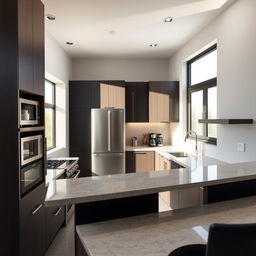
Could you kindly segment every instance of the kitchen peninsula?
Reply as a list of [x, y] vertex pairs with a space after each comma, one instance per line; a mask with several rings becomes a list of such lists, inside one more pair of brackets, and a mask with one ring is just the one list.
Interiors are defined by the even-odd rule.
[[[220, 164], [191, 168], [123, 174], [90, 177], [73, 180], [54, 180], [50, 182], [45, 202], [45, 206], [55, 206], [67, 204], [76, 204], [75, 218], [76, 232], [76, 255], [121, 255], [116, 242], [126, 243], [124, 248], [134, 247], [134, 255], [138, 255], [148, 249], [156, 253], [152, 255], [164, 255], [176, 247], [188, 243], [199, 243], [206, 242], [194, 232], [202, 233], [205, 239], [209, 225], [213, 222], [241, 222], [240, 207], [247, 212], [254, 208], [255, 197], [250, 197], [256, 194], [256, 161], [236, 164]], [[203, 204], [199, 207], [175, 210], [163, 213], [158, 213], [158, 192], [180, 190], [194, 187], [201, 187], [209, 191], [213, 188], [214, 194], [221, 194], [223, 201], [220, 197], [214, 204]], [[136, 240], [125, 239], [129, 234], [134, 238], [140, 236], [140, 231], [149, 229], [151, 233], [164, 240], [164, 247], [153, 245], [160, 242], [151, 236], [143, 241], [143, 247], [134, 246]], [[106, 236], [102, 229], [111, 234], [119, 231], [118, 237], [108, 243], [112, 249], [96, 245], [94, 241], [94, 234], [104, 240]], [[173, 234], [172, 226], [176, 227], [177, 237]], [[169, 226], [166, 232], [162, 231], [162, 226]], [[255, 221], [247, 216], [243, 221]], [[231, 220], [229, 213], [230, 209], [234, 210]], [[230, 201], [225, 201], [241, 197], [249, 197]], [[178, 239], [184, 232], [184, 240]], [[190, 219], [191, 215], [196, 222], [192, 223]], [[189, 225], [184, 229], [184, 222]], [[121, 232], [126, 229], [126, 236]], [[203, 218], [204, 220], [201, 227], [200, 222]], [[137, 228], [128, 228], [128, 226]]]
[[[118, 175], [98, 176], [76, 179], [77, 180], [54, 180], [50, 182], [45, 202], [46, 206], [53, 206], [67, 204], [76, 204], [106, 200], [107, 200], [153, 194], [169, 190], [173, 190], [182, 189], [190, 187], [201, 187], [221, 184], [251, 182], [255, 182], [256, 176], [256, 162], [249, 162], [245, 163], [217, 165], [212, 165], [204, 167], [200, 167], [192, 170], [189, 168], [154, 172], [122, 174]], [[252, 193], [256, 192], [256, 187], [255, 189]]]

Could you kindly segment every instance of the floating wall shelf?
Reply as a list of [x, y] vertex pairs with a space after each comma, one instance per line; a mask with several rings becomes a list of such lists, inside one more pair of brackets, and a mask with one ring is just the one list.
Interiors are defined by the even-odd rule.
[[199, 123], [217, 124], [251, 124], [253, 123], [253, 119], [206, 119], [208, 120], [202, 119], [198, 119]]

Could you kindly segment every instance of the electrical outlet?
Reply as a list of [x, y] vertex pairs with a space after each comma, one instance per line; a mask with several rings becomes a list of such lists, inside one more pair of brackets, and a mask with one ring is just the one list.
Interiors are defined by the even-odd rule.
[[237, 150], [240, 152], [245, 152], [245, 143], [237, 143]]

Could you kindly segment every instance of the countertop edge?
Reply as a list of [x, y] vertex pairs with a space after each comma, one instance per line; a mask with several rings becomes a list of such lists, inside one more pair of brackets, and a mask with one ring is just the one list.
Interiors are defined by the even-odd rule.
[[132, 191], [116, 192], [106, 194], [102, 195], [88, 196], [79, 196], [75, 198], [71, 198], [61, 199], [61, 198], [53, 200], [51, 199], [45, 200], [45, 205], [46, 207], [63, 205], [66, 204], [72, 204], [87, 203], [95, 201], [107, 200], [137, 196], [157, 193], [162, 192], [182, 189], [196, 187], [202, 187], [206, 186], [222, 184], [249, 180], [256, 179], [256, 174], [252, 175], [251, 175], [236, 177], [226, 178], [218, 180], [206, 181], [202, 182], [198, 182], [187, 184], [181, 184], [166, 186], [161, 186], [153, 188], [151, 188], [137, 189]]

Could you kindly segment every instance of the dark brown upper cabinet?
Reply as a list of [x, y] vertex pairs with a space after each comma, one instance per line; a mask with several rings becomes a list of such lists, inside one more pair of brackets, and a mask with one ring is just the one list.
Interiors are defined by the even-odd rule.
[[150, 81], [149, 84], [149, 122], [179, 122], [179, 81]]
[[126, 116], [126, 122], [149, 122], [149, 110], [148, 106], [149, 102], [149, 89], [148, 82], [126, 82], [125, 88]]
[[40, 95], [44, 95], [44, 81], [45, 77], [44, 66], [44, 6], [40, 0], [18, 0], [18, 29], [19, 51], [19, 89], [26, 92]]

